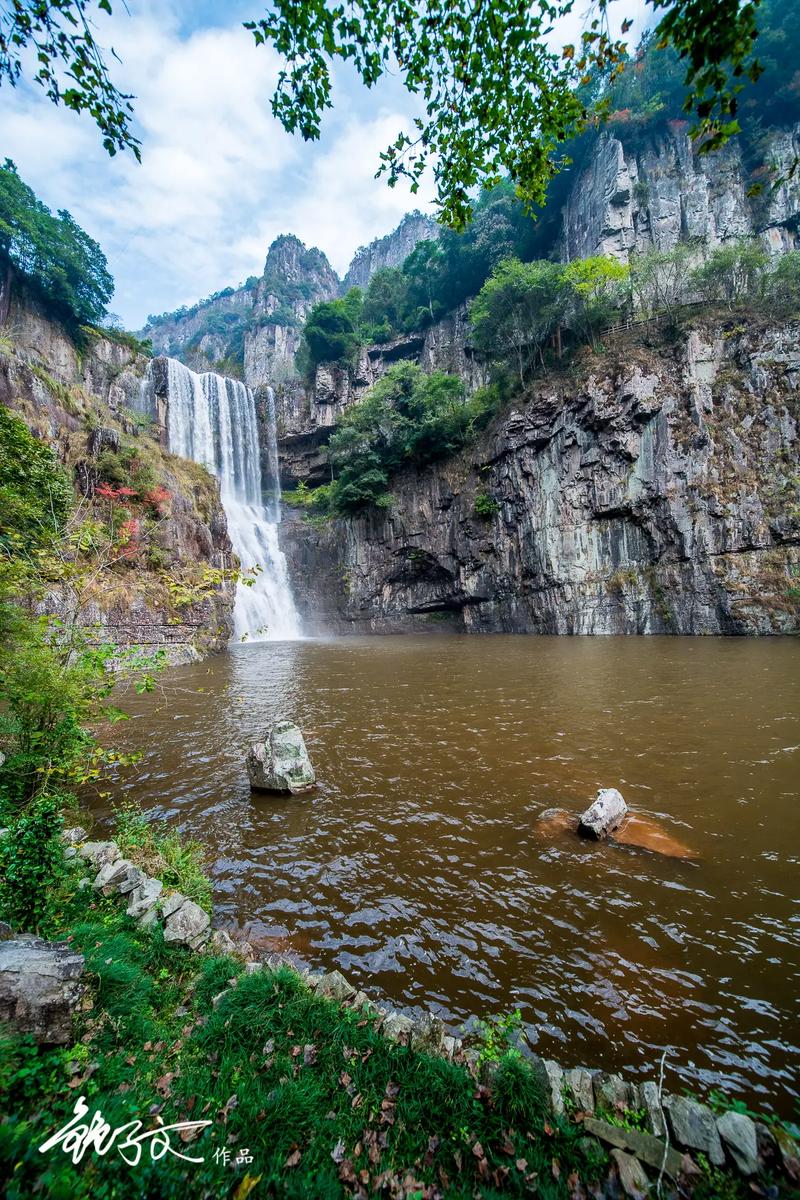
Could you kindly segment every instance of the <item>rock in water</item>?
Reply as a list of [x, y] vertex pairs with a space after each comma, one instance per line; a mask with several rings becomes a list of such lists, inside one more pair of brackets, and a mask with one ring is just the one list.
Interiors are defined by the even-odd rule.
[[0, 941], [0, 1022], [7, 1023], [19, 1033], [30, 1033], [39, 1044], [69, 1044], [73, 1040], [72, 1015], [83, 994], [84, 958], [66, 943], [51, 943], [35, 937]]
[[627, 813], [627, 805], [621, 793], [615, 788], [599, 789], [596, 799], [580, 818], [577, 832], [582, 836], [596, 840], [604, 839], [620, 824]]
[[315, 776], [300, 729], [291, 721], [282, 721], [268, 730], [264, 742], [254, 744], [249, 751], [246, 762], [251, 787], [256, 790], [280, 793], [297, 793], [310, 788], [315, 782]]

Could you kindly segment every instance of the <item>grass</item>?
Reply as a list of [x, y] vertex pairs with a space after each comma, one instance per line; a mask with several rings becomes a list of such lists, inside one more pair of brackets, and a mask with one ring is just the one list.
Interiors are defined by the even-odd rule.
[[123, 856], [128, 858], [149, 875], [161, 879], [167, 889], [175, 889], [210, 911], [212, 904], [212, 886], [203, 869], [204, 853], [199, 843], [181, 838], [177, 831], [160, 832], [135, 805], [126, 804], [116, 808], [114, 838]]
[[[72, 893], [54, 919], [51, 936], [66, 933], [85, 956], [95, 1007], [80, 1016], [74, 1047], [38, 1050], [29, 1038], [7, 1037], [0, 1042], [0, 1085], [6, 1116], [0, 1126], [0, 1172], [6, 1176], [6, 1200], [41, 1194], [54, 1199], [83, 1197], [243, 1195], [252, 1182], [254, 1195], [336, 1197], [352, 1192], [360, 1181], [370, 1192], [379, 1178], [405, 1195], [418, 1195], [433, 1182], [453, 1197], [527, 1195], [536, 1174], [540, 1197], [567, 1197], [570, 1171], [596, 1178], [605, 1173], [605, 1158], [579, 1149], [580, 1127], [545, 1124], [541, 1097], [531, 1071], [520, 1058], [504, 1058], [491, 1091], [479, 1087], [463, 1067], [386, 1041], [367, 1012], [343, 1009], [317, 996], [287, 967], [248, 975], [230, 958], [212, 958], [165, 946], [160, 931], [141, 932], [131, 925], [116, 902]], [[161, 1121], [212, 1120], [190, 1147], [175, 1141], [175, 1148], [206, 1160], [195, 1166], [168, 1155], [154, 1165], [146, 1155], [132, 1168], [113, 1150], [103, 1159], [90, 1151], [76, 1167], [58, 1146], [41, 1156], [37, 1147], [68, 1120], [79, 1095], [114, 1128], [141, 1116], [149, 1129], [156, 1111]], [[210, 1001], [234, 977], [238, 980], [215, 1010]], [[236, 1168], [232, 1160], [245, 1147], [253, 1161]], [[213, 1156], [225, 1148], [233, 1153], [228, 1166]]]
[[[464, 1066], [390, 1042], [379, 1031], [379, 1018], [372, 1009], [346, 1009], [315, 994], [296, 972], [284, 967], [248, 974], [237, 959], [197, 954], [165, 943], [161, 929], [141, 930], [128, 920], [120, 903], [76, 888], [84, 864], [69, 865], [41, 933], [49, 938], [66, 938], [85, 955], [89, 997], [76, 1016], [74, 1045], [39, 1049], [28, 1036], [0, 1036], [0, 1175], [6, 1200], [42, 1195], [52, 1200], [209, 1197], [340, 1197], [344, 1195], [453, 1198], [538, 1196], [550, 1200], [601, 1194], [610, 1161], [597, 1142], [582, 1135], [581, 1123], [547, 1116], [536, 1076], [520, 1053], [510, 1049], [517, 1023], [515, 1015], [489, 1023], [488, 1058], [498, 1064], [490, 1086], [479, 1086]], [[188, 1144], [172, 1134], [173, 1148], [204, 1161], [190, 1164], [169, 1154], [154, 1163], [146, 1151], [137, 1165], [129, 1166], [113, 1147], [103, 1158], [90, 1148], [76, 1166], [58, 1145], [42, 1155], [38, 1147], [71, 1119], [77, 1097], [85, 1097], [89, 1120], [98, 1110], [112, 1130], [140, 1119], [145, 1130], [182, 1121], [210, 1121]], [[721, 1196], [736, 1200], [750, 1194], [742, 1180], [705, 1169], [694, 1187], [695, 1200]], [[119, 820], [117, 838], [121, 847], [164, 856], [164, 843], [134, 817]]]

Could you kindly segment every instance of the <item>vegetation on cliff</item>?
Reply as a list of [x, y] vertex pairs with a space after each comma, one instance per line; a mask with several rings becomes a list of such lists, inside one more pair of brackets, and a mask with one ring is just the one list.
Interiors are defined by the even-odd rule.
[[14, 163], [6, 159], [0, 171], [0, 266], [7, 274], [12, 268], [54, 317], [62, 321], [76, 334], [82, 325], [96, 325], [104, 319], [113, 290], [113, 282], [102, 250], [77, 224], [66, 210], [60, 210], [55, 217], [19, 177]]

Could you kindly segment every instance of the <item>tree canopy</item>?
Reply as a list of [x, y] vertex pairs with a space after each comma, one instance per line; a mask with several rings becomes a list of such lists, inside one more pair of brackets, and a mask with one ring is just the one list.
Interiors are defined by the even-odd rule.
[[467, 443], [476, 429], [488, 419], [496, 397], [487, 391], [467, 398], [462, 380], [437, 370], [428, 375], [416, 364], [402, 362], [393, 366], [370, 389], [364, 398], [344, 412], [329, 443], [329, 458], [336, 472], [335, 482], [326, 489], [329, 506], [336, 512], [351, 513], [371, 505], [387, 508], [391, 501], [387, 489], [391, 475], [406, 465], [427, 463], [452, 453]]
[[74, 329], [83, 325], [96, 325], [104, 318], [113, 290], [113, 281], [107, 267], [106, 259], [100, 248], [64, 209], [54, 216], [21, 179], [13, 162], [7, 158], [0, 170], [0, 263], [13, 266], [44, 301], [52, 312]]
[[31, 50], [36, 64], [33, 80], [41, 86], [54, 104], [62, 104], [76, 112], [88, 112], [101, 131], [104, 148], [112, 155], [119, 150], [129, 150], [140, 159], [139, 143], [130, 127], [132, 112], [131, 97], [120, 92], [110, 78], [104, 51], [97, 41], [93, 29], [94, 19], [99, 12], [112, 13], [110, 0], [4, 0], [0, 5], [0, 84], [5, 80], [14, 87], [23, 72], [23, 63], [29, 59]]
[[[284, 62], [272, 100], [272, 111], [285, 128], [308, 140], [319, 138], [324, 111], [331, 106], [334, 66], [347, 61], [369, 89], [388, 73], [398, 73], [408, 91], [423, 101], [412, 135], [402, 131], [380, 156], [380, 170], [391, 185], [406, 177], [415, 192], [426, 169], [433, 168], [442, 223], [462, 229], [469, 218], [476, 185], [492, 187], [508, 174], [528, 205], [543, 205], [549, 182], [567, 161], [562, 145], [610, 111], [610, 97], [592, 83], [613, 80], [624, 65], [629, 21], [623, 22], [621, 39], [611, 37], [606, 14], [611, 0], [596, 0], [577, 45], [556, 49], [551, 36], [555, 23], [573, 11], [575, 0], [387, 0], [356, 0], [345, 5], [337, 0], [272, 0], [266, 15], [246, 24], [258, 44], [272, 45]], [[26, 51], [34, 50], [35, 78], [54, 102], [91, 114], [110, 153], [126, 147], [139, 156], [139, 145], [130, 128], [131, 101], [114, 87], [92, 28], [92, 16], [113, 11], [109, 0], [0, 0], [0, 79], [14, 84], [22, 74]], [[738, 93], [746, 79], [756, 82], [762, 69], [754, 54], [759, 0], [647, 0], [654, 12], [665, 10], [654, 32], [657, 45], [672, 48], [683, 75], [684, 109], [695, 116], [693, 131], [702, 150], [713, 149], [738, 130]]]
[[299, 356], [299, 365], [311, 374], [320, 363], [336, 363], [352, 365], [361, 343], [359, 331], [363, 297], [359, 288], [352, 288], [344, 298], [320, 302], [311, 309], [303, 329], [303, 336]]

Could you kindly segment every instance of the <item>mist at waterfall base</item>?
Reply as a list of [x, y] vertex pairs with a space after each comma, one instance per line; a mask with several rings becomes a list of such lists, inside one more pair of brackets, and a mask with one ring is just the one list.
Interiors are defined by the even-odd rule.
[[237, 587], [234, 611], [234, 640], [239, 641], [277, 641], [298, 639], [302, 633], [289, 582], [286, 561], [279, 544], [280, 498], [274, 396], [269, 388], [267, 394], [267, 454], [268, 474], [266, 492], [263, 488], [258, 427], [254, 397], [244, 383], [209, 372], [198, 374], [171, 357], [168, 361], [168, 400], [167, 431], [170, 452], [205, 465], [219, 480], [221, 499], [233, 548], [240, 561], [242, 577]]

